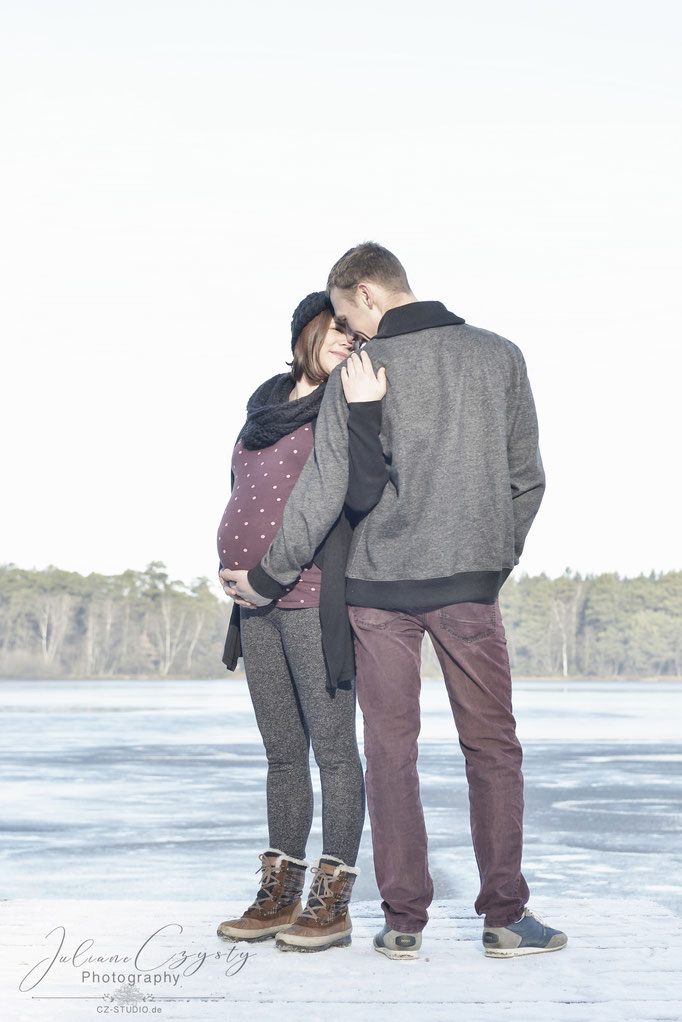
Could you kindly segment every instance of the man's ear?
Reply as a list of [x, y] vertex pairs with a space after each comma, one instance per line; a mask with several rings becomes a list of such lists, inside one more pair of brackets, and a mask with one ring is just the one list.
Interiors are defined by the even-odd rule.
[[367, 308], [372, 309], [376, 303], [376, 298], [373, 291], [372, 285], [369, 283], [359, 283], [357, 286], [357, 294], [362, 303], [366, 305]]

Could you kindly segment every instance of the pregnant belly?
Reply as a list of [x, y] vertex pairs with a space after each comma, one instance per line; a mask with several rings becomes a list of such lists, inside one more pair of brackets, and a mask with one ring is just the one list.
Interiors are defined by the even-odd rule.
[[263, 501], [255, 503], [251, 509], [235, 502], [233, 494], [222, 519], [218, 534], [218, 549], [220, 561], [223, 567], [248, 570], [256, 566], [269, 547], [281, 524], [281, 519], [268, 512]]

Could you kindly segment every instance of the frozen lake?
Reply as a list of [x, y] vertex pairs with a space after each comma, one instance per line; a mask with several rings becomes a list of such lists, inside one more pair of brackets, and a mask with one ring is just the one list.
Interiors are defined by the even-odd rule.
[[[0, 682], [4, 819], [0, 836], [3, 898], [252, 900], [259, 852], [267, 846], [264, 794], [265, 761], [244, 681], [224, 679], [204, 682]], [[613, 897], [646, 898], [682, 914], [680, 834], [682, 830], [682, 683], [516, 682], [514, 707], [525, 752], [526, 816], [524, 871], [533, 893], [565, 898]], [[468, 825], [468, 805], [463, 763], [442, 682], [424, 682], [419, 766], [437, 898], [473, 903], [478, 884]], [[379, 899], [373, 877], [369, 825], [366, 821], [355, 894], [358, 900]], [[316, 782], [318, 809], [307, 853], [310, 860], [320, 854], [319, 786]]]

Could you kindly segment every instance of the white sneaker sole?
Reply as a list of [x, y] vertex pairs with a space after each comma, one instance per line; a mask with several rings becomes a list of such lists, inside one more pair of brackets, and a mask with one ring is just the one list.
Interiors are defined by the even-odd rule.
[[500, 950], [495, 950], [485, 949], [485, 956], [495, 958], [507, 958], [533, 954], [553, 952], [561, 950], [568, 945], [565, 943], [551, 947], [547, 947], [537, 948], [531, 947]]
[[409, 950], [400, 951], [380, 946], [375, 943], [373, 943], [374, 950], [393, 960], [413, 960], [419, 958], [419, 950]]

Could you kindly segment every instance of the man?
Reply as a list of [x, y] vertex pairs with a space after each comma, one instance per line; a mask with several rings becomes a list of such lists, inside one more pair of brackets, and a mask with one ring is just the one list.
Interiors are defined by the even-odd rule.
[[[500, 957], [557, 950], [566, 944], [566, 935], [543, 925], [526, 908], [529, 890], [521, 872], [523, 800], [522, 751], [515, 732], [506, 641], [497, 603], [498, 592], [517, 561], [545, 490], [536, 415], [523, 357], [516, 345], [498, 335], [470, 326], [438, 302], [416, 300], [398, 258], [380, 246], [369, 242], [348, 251], [331, 270], [327, 285], [337, 321], [364, 342], [374, 365], [384, 367], [389, 385], [383, 404], [381, 438], [390, 477], [379, 502], [356, 528], [347, 567], [347, 600], [355, 641], [358, 699], [364, 716], [367, 794], [373, 839], [375, 868], [387, 925], [374, 939], [375, 949], [391, 958], [417, 958], [433, 892], [416, 764], [419, 727], [420, 651], [424, 630], [429, 632], [441, 665], [465, 759], [470, 798], [472, 838], [482, 884], [474, 908], [484, 916], [483, 943], [488, 956]], [[309, 560], [342, 509], [348, 477], [347, 407], [342, 391], [342, 374], [357, 368], [357, 353], [330, 376], [316, 431], [315, 448], [287, 505], [282, 528], [259, 565], [250, 572], [222, 572], [228, 593], [259, 606], [279, 596]]]

